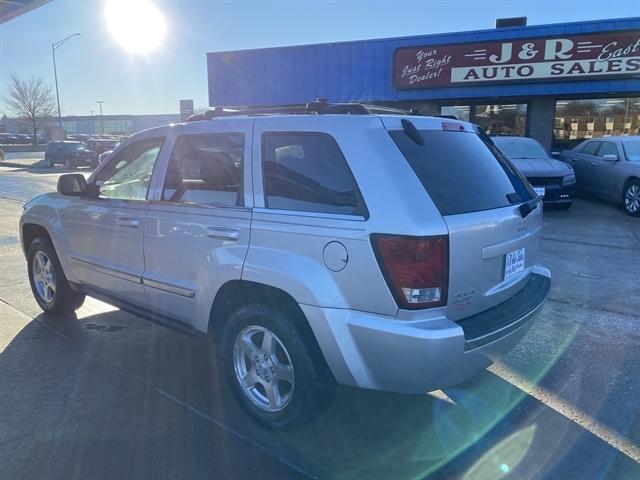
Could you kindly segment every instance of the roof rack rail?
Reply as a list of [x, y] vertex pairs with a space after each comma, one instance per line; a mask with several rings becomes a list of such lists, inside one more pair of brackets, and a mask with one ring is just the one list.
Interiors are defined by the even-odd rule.
[[219, 117], [250, 115], [291, 114], [355, 114], [359, 115], [374, 114], [420, 115], [415, 109], [405, 110], [382, 106], [374, 105], [368, 105], [357, 103], [331, 103], [325, 98], [319, 98], [315, 101], [310, 102], [305, 105], [289, 105], [266, 107], [260, 107], [245, 109], [239, 109], [219, 107], [215, 107], [200, 114], [196, 114], [189, 117], [184, 121], [191, 122], [205, 120], [209, 120]]

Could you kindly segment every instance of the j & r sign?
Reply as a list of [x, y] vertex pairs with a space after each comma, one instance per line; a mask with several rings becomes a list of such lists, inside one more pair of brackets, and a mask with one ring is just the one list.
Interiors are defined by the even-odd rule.
[[640, 30], [619, 32], [489, 42], [400, 48], [394, 52], [394, 80], [397, 89], [425, 88], [484, 83], [504, 83], [558, 80], [576, 80], [606, 77], [640, 76]]

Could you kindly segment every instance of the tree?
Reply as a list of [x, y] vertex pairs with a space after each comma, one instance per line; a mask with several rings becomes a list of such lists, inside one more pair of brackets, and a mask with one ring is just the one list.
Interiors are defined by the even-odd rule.
[[33, 139], [35, 144], [37, 144], [37, 136], [38, 126], [45, 120], [53, 116], [55, 112], [55, 100], [50, 86], [46, 85], [41, 78], [31, 77], [25, 80], [20, 79], [15, 74], [9, 75], [9, 82], [4, 98], [6, 104], [10, 112], [16, 117], [29, 121], [33, 129]]

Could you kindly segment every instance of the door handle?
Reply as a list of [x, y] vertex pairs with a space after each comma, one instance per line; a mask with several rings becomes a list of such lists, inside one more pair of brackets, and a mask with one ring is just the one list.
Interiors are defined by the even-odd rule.
[[598, 163], [593, 161], [591, 163], [592, 166], [598, 166]]
[[137, 228], [139, 225], [139, 220], [138, 218], [128, 217], [118, 217], [117, 220], [117, 225], [119, 226]]
[[236, 241], [239, 239], [239, 230], [231, 228], [221, 227], [211, 226], [213, 227], [207, 227], [207, 236], [211, 238]]

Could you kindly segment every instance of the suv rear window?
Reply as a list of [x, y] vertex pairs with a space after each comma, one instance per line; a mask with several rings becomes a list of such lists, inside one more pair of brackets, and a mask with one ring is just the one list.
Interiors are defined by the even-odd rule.
[[298, 132], [294, 133], [263, 133], [263, 170], [265, 197], [266, 208], [288, 210], [366, 216], [364, 207], [351, 171], [336, 141], [330, 136], [323, 133]]
[[533, 196], [524, 178], [496, 147], [476, 133], [433, 130], [419, 130], [425, 142], [421, 146], [413, 140], [402, 130], [388, 132], [411, 166], [442, 215], [452, 215], [499, 208], [512, 205], [507, 196], [516, 192], [523, 202], [530, 200]]

